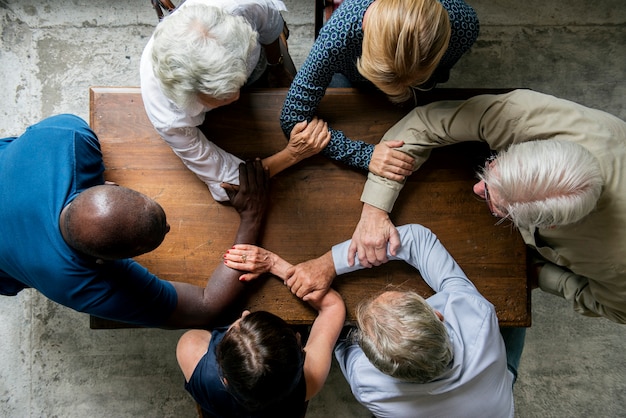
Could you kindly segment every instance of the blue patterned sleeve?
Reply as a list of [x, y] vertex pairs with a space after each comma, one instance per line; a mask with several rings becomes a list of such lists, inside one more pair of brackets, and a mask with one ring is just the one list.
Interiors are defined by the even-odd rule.
[[[349, 77], [356, 72], [356, 59], [361, 54], [362, 36], [362, 13], [359, 13], [360, 2], [346, 2], [336, 11], [328, 22], [324, 25], [307, 58], [298, 72], [290, 88], [285, 100], [281, 114], [280, 121], [283, 132], [288, 137], [295, 124], [304, 120], [310, 120], [316, 115], [318, 106], [323, 97], [335, 73], [343, 73]], [[329, 144], [323, 151], [324, 156], [367, 171], [374, 145], [362, 141], [352, 140], [341, 131], [330, 128], [331, 140]]]

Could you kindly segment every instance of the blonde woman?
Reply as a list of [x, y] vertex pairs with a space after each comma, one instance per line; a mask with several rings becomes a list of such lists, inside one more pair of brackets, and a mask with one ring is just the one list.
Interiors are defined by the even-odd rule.
[[[467, 52], [478, 36], [479, 26], [475, 11], [462, 0], [345, 0], [322, 28], [309, 55], [297, 74], [285, 100], [281, 116], [281, 127], [288, 137], [298, 122], [314, 119], [319, 104], [335, 75], [340, 74], [354, 87], [374, 87], [382, 91], [394, 102], [403, 102], [423, 90], [429, 90], [437, 84], [448, 80], [450, 70], [463, 54]], [[354, 167], [370, 171], [393, 180], [398, 180], [411, 174], [413, 158], [393, 149], [400, 145], [389, 142], [375, 146], [364, 142], [347, 138], [343, 132], [330, 128], [331, 140], [322, 152], [326, 156]], [[391, 164], [382, 164], [385, 156], [393, 160]]]

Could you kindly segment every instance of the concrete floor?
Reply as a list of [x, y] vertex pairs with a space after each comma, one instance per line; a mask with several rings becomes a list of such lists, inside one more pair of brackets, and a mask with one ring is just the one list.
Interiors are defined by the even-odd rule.
[[[183, 388], [183, 378], [177, 367], [174, 354], [175, 344], [182, 331], [144, 330], [90, 331], [87, 316], [54, 304], [33, 291], [23, 291], [19, 296], [0, 298], [0, 417], [194, 417], [194, 404]], [[70, 112], [88, 120], [88, 86], [138, 86], [138, 67], [141, 52], [157, 21], [149, 0], [95, 2], [88, 0], [0, 0], [0, 137], [20, 134], [25, 127], [49, 115]], [[452, 73], [448, 87], [526, 87], [567, 98], [626, 118], [626, 3], [622, 0], [572, 0], [565, 2], [558, 0], [469, 0], [481, 19], [481, 34], [471, 52], [460, 61]], [[533, 325], [528, 334], [516, 390], [516, 417], [626, 417], [626, 328], [602, 319], [585, 318], [574, 314], [570, 306], [559, 298], [536, 291], [533, 295]], [[370, 417], [354, 400], [338, 369], [334, 366], [324, 391], [310, 403], [308, 417]], [[300, 66], [312, 43], [313, 0], [288, 0], [286, 17], [292, 32], [290, 47], [296, 65]]]

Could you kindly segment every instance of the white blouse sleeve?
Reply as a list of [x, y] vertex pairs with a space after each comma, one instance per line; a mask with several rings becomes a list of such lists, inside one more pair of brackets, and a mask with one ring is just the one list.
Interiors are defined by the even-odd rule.
[[163, 94], [157, 79], [153, 72], [149, 58], [152, 42], [150, 40], [142, 55], [140, 70], [141, 80], [141, 91], [145, 109], [149, 119], [159, 134], [170, 146], [174, 152], [192, 172], [196, 174], [207, 186], [214, 199], [218, 201], [228, 201], [228, 196], [220, 185], [222, 182], [234, 184], [239, 184], [238, 167], [242, 160], [235, 156], [225, 151], [207, 139], [198, 127], [204, 122], [205, 114], [209, 109], [199, 104], [184, 111], [178, 107]]

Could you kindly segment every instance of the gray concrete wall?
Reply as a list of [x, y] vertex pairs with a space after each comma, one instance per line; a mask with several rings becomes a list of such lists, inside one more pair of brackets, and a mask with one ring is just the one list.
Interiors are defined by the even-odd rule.
[[[88, 327], [88, 317], [52, 303], [33, 291], [25, 291], [16, 297], [0, 297], [0, 417], [195, 417], [194, 405], [182, 386], [183, 378], [176, 365], [174, 351], [180, 331], [146, 330], [91, 331]], [[0, 0], [0, 137], [20, 134], [25, 127], [49, 115], [68, 112], [88, 119], [88, 86], [139, 85], [138, 60], [157, 19], [147, 0], [95, 2], [86, 0]], [[625, 0], [571, 1], [470, 0], [481, 20], [481, 35], [470, 53], [462, 58], [452, 73], [448, 87], [528, 87], [599, 108], [626, 119], [626, 4]], [[563, 300], [536, 290], [533, 294], [533, 327], [529, 330], [519, 378], [515, 388], [517, 417], [626, 417], [626, 329], [607, 320], [579, 317]], [[354, 401], [336, 365], [325, 388], [310, 404], [308, 417], [367, 417], [371, 416]], [[292, 32], [290, 47], [297, 66], [302, 63], [313, 41], [313, 0], [288, 0], [286, 17]]]

